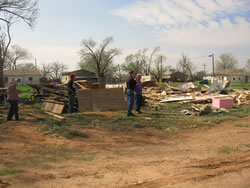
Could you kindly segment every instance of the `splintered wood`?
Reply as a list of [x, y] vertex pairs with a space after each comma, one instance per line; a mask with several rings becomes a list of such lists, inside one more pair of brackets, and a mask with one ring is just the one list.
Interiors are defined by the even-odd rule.
[[216, 97], [231, 97], [234, 99], [234, 103], [239, 104], [250, 104], [250, 91], [236, 90], [231, 90], [227, 95], [215, 94], [211, 94], [208, 92], [210, 88], [193, 88], [182, 90], [178, 88], [172, 88], [174, 87], [169, 88], [153, 87], [144, 87], [143, 91], [143, 95], [147, 98], [151, 100], [163, 103], [176, 102], [183, 103], [211, 103], [213, 98]]
[[82, 90], [91, 89], [101, 89], [105, 88], [105, 83], [90, 83], [86, 80], [79, 80], [74, 82], [77, 88], [78, 89]]

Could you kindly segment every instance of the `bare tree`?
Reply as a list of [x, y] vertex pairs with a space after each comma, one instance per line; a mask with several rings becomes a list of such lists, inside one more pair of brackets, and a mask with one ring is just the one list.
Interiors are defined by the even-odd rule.
[[162, 82], [162, 78], [163, 74], [167, 71], [169, 67], [163, 65], [163, 62], [166, 61], [167, 58], [165, 56], [161, 55], [159, 55], [155, 61], [155, 65], [153, 69], [151, 70], [151, 74], [157, 81], [158, 82]]
[[229, 69], [232, 70], [236, 70], [237, 68], [237, 60], [232, 54], [228, 53], [227, 54], [225, 53], [226, 54], [222, 54], [218, 57], [220, 58], [216, 61], [216, 69], [217, 71], [221, 71]]
[[13, 18], [8, 18], [9, 21], [4, 23], [5, 24], [0, 25], [0, 87], [4, 87], [3, 73], [4, 65], [6, 58], [9, 46], [10, 46], [11, 40], [10, 28], [12, 24], [11, 19]]
[[182, 53], [182, 57], [179, 61], [177, 65], [177, 69], [184, 73], [187, 73], [188, 74], [190, 78], [188, 79], [193, 80], [193, 74], [194, 66], [192, 62], [191, 62], [189, 57], [187, 55], [183, 54]]
[[50, 71], [48, 73], [49, 78], [53, 80], [58, 81], [61, 79], [62, 73], [66, 71], [67, 69], [67, 65], [63, 64], [65, 63], [56, 62], [52, 62], [54, 63], [51, 63], [48, 65], [48, 69], [46, 70]]
[[250, 59], [249, 58], [246, 64], [245, 67], [246, 72], [250, 75]]
[[80, 65], [85, 63], [87, 62], [89, 66], [91, 66], [92, 67], [99, 78], [105, 78], [105, 75], [110, 66], [112, 65], [114, 57], [120, 54], [120, 50], [116, 48], [108, 48], [108, 46], [112, 43], [113, 39], [112, 37], [108, 37], [103, 40], [99, 47], [96, 47], [96, 42], [91, 39], [87, 40], [83, 40], [81, 44], [82, 48], [80, 51], [80, 56], [81, 60]]
[[38, 9], [37, 6], [38, 0], [3, 0], [1, 1], [0, 2], [0, 87], [4, 87], [3, 72], [4, 64], [6, 60], [7, 52], [11, 42], [10, 27], [16, 22], [20, 20], [24, 21], [26, 23], [31, 27], [33, 27], [37, 18], [38, 13]]
[[17, 45], [13, 45], [10, 50], [8, 50], [6, 57], [6, 62], [4, 64], [4, 68], [8, 70], [16, 70], [17, 68], [17, 63], [20, 61], [27, 60], [31, 58], [31, 54], [28, 51], [28, 50]]
[[122, 65], [122, 70], [126, 72], [135, 71], [137, 73], [138, 73], [142, 74], [144, 70], [144, 67], [147, 61], [147, 57], [146, 54], [147, 50], [146, 48], [142, 50], [140, 50], [135, 54], [128, 55], [125, 59], [125, 61]]
[[14, 18], [12, 19], [18, 20], [22, 20], [26, 23], [31, 27], [33, 27], [37, 18], [38, 14], [38, 7], [37, 9], [38, 0], [1, 0], [0, 3], [0, 20], [4, 21], [5, 22], [10, 23], [8, 17], [10, 16]]
[[144, 73], [146, 76], [150, 75], [151, 71], [151, 66], [153, 61], [153, 57], [156, 55], [157, 55], [158, 52], [160, 52], [160, 47], [158, 46], [156, 47], [154, 47], [153, 51], [152, 51], [147, 64], [146, 62], [144, 68]]
[[18, 64], [16, 67], [16, 70], [28, 71], [32, 71], [37, 70], [37, 67], [32, 63], [20, 63], [22, 64]]
[[42, 64], [42, 68], [40, 70], [41, 74], [43, 78], [48, 78], [49, 77], [50, 69], [49, 71], [49, 66], [45, 64]]

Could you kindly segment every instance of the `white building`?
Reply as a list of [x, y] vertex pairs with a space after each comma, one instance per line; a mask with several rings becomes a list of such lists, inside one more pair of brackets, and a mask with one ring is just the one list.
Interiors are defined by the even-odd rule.
[[4, 80], [5, 84], [11, 83], [12, 79], [16, 79], [18, 85], [33, 84], [40, 84], [41, 74], [38, 70], [32, 71], [14, 70], [4, 70], [3, 75], [4, 73]]
[[[225, 71], [217, 72], [215, 74], [215, 78], [218, 78], [223, 80], [227, 80], [233, 82], [240, 82], [245, 83], [250, 82], [250, 76], [249, 76], [246, 74], [242, 72], [239, 72], [231, 70], [223, 70]], [[209, 80], [213, 78], [213, 76], [211, 75], [209, 75], [204, 78], [204, 79], [208, 79]]]

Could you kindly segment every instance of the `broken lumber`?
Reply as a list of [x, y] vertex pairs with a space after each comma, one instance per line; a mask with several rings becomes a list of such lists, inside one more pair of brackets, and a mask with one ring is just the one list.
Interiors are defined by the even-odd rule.
[[51, 116], [52, 116], [57, 119], [64, 120], [66, 118], [62, 116], [59, 116], [59, 115], [49, 112], [44, 112], [47, 114]]

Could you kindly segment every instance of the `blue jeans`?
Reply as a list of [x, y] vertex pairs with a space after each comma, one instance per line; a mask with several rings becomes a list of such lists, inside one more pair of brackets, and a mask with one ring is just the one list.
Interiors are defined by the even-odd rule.
[[68, 109], [68, 113], [72, 114], [73, 113], [74, 113], [75, 97], [75, 95], [74, 94], [70, 94], [69, 96]]
[[131, 114], [132, 113], [132, 109], [134, 104], [134, 90], [128, 89], [127, 89], [128, 103], [128, 114]]
[[136, 95], [136, 111], [140, 111], [140, 110], [142, 103], [142, 95]]
[[7, 120], [12, 120], [13, 114], [15, 115], [15, 120], [19, 120], [18, 109], [18, 101], [16, 100], [9, 100], [10, 107], [9, 110], [7, 118]]

